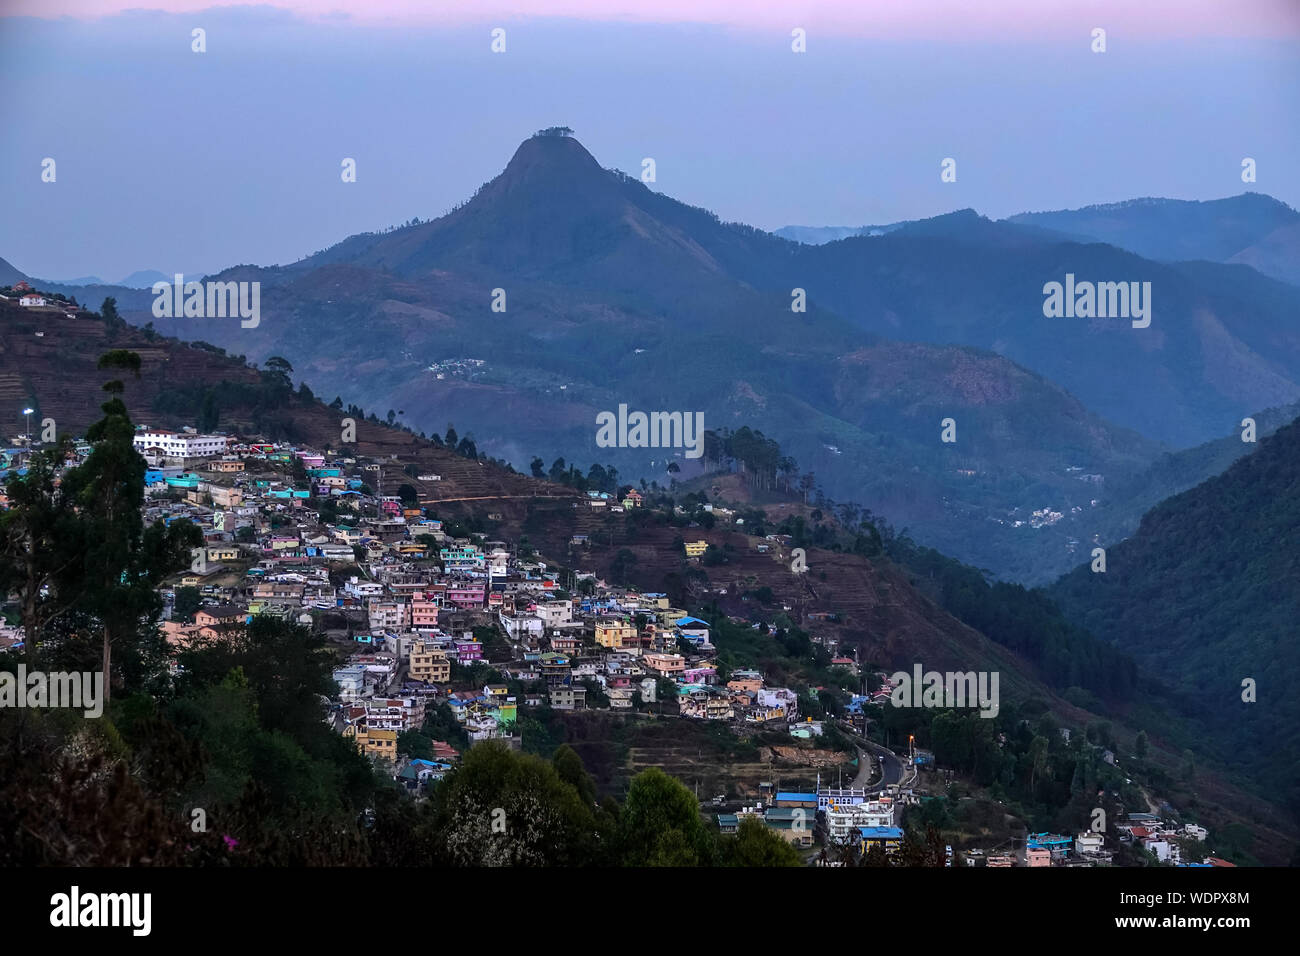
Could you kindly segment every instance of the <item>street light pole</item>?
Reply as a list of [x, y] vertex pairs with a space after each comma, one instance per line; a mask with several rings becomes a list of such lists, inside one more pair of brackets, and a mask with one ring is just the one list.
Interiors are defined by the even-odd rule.
[[34, 410], [30, 407], [26, 407], [23, 412], [26, 417], [26, 434], [30, 443], [31, 436], [30, 421], [30, 417]]

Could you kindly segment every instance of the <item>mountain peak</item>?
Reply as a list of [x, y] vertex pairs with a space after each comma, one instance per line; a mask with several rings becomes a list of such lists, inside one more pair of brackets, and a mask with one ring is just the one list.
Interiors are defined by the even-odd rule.
[[554, 127], [540, 132], [521, 142], [502, 174], [492, 184], [504, 192], [510, 192], [518, 188], [537, 188], [570, 192], [585, 183], [608, 178], [599, 163], [571, 133], [550, 132], [553, 130], [567, 130], [567, 127]]

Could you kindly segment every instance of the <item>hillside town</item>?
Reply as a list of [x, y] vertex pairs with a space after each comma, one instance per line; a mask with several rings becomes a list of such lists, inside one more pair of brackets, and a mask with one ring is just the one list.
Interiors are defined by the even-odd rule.
[[[339, 454], [286, 443], [137, 425], [133, 445], [146, 462], [145, 523], [190, 520], [204, 535], [188, 570], [164, 584], [162, 632], [175, 652], [199, 642], [231, 640], [257, 617], [274, 617], [327, 635], [340, 660], [333, 673], [338, 693], [324, 704], [327, 723], [418, 799], [456, 767], [465, 749], [490, 740], [521, 749], [521, 718], [532, 713], [619, 712], [648, 720], [682, 720], [721, 725], [737, 736], [774, 732], [793, 746], [813, 747], [830, 736], [847, 743], [838, 756], [831, 749], [804, 789], [783, 789], [778, 779], [701, 800], [701, 808], [725, 834], [752, 816], [803, 852], [807, 862], [836, 867], [873, 853], [896, 854], [904, 839], [902, 817], [942, 794], [948, 774], [935, 768], [934, 754], [911, 745], [897, 753], [866, 740], [872, 710], [887, 707], [898, 680], [883, 671], [860, 672], [857, 660], [817, 634], [831, 665], [854, 677], [859, 687], [838, 719], [800, 714], [800, 698], [817, 698], [818, 687], [781, 686], [757, 668], [720, 669], [711, 622], [672, 605], [667, 595], [613, 585], [592, 571], [562, 570], [514, 541], [496, 540], [432, 516], [433, 507], [420, 504], [399, 462]], [[1099, 832], [1032, 833], [1020, 840], [945, 849], [946, 866], [1106, 866], [1113, 859]], [[1118, 839], [1175, 866], [1233, 865], [1212, 857], [1183, 860], [1180, 840], [1205, 840], [1205, 828], [1135, 811], [1118, 826]], [[629, 486], [616, 495], [589, 491], [573, 508], [643, 508], [644, 495]], [[21, 473], [36, 442], [24, 434], [2, 453], [0, 478]], [[22, 649], [21, 627], [0, 629], [0, 651]], [[703, 540], [682, 542], [685, 560], [699, 562], [709, 546]], [[760, 552], [789, 545], [780, 534], [755, 539]], [[85, 459], [92, 446], [82, 440], [72, 444], [69, 465]], [[386, 468], [400, 494], [380, 494]], [[412, 734], [429, 745], [413, 753]]]

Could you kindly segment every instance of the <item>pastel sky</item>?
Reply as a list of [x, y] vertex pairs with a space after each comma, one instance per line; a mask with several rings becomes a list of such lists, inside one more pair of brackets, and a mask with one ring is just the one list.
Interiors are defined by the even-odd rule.
[[[0, 218], [0, 256], [32, 276], [60, 279], [92, 274], [114, 281], [139, 268], [198, 273], [236, 264], [290, 262], [357, 232], [440, 215], [501, 170], [521, 139], [543, 126], [568, 125], [603, 165], [639, 173], [643, 156], [656, 158], [659, 191], [756, 226], [882, 223], [972, 207], [993, 217], [1144, 196], [1211, 199], [1256, 189], [1300, 207], [1300, 0], [1077, 2], [1070, 0], [833, 0], [785, 4], [706, 0], [563, 0], [533, 3], [298, 0], [255, 6], [172, 0], [144, 10], [105, 0], [0, 0], [0, 120], [10, 132], [0, 159], [6, 215]], [[1247, 155], [1258, 162], [1258, 183], [1243, 185], [1239, 165]], [[357, 159], [357, 183], [344, 184], [338, 172], [345, 156]], [[958, 182], [940, 183], [940, 161], [957, 159]], [[490, 29], [507, 29], [507, 52], [491, 53]], [[791, 52], [792, 28], [807, 30], [807, 53]], [[1093, 53], [1091, 35], [1098, 26], [1107, 32], [1107, 52]], [[191, 52], [193, 28], [206, 30], [207, 52]], [[41, 162], [56, 160], [57, 181], [41, 182]]]

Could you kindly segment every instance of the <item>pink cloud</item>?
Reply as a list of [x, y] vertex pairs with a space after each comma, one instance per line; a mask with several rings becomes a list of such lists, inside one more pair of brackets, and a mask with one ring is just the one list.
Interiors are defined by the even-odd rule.
[[[789, 3], [727, 0], [461, 0], [281, 0], [267, 5], [310, 19], [335, 19], [341, 14], [355, 21], [409, 25], [437, 25], [537, 17], [561, 17], [593, 22], [710, 24], [747, 31], [788, 31], [797, 26], [808, 30], [810, 53], [818, 36], [997, 41], [1001, 38], [1021, 40], [1103, 27], [1112, 43], [1126, 37], [1300, 37], [1300, 5], [1294, 0], [986, 0], [807, 0]], [[3, 9], [7, 15], [95, 18], [143, 8], [170, 13], [190, 13], [249, 4], [214, 0], [8, 0]]]

